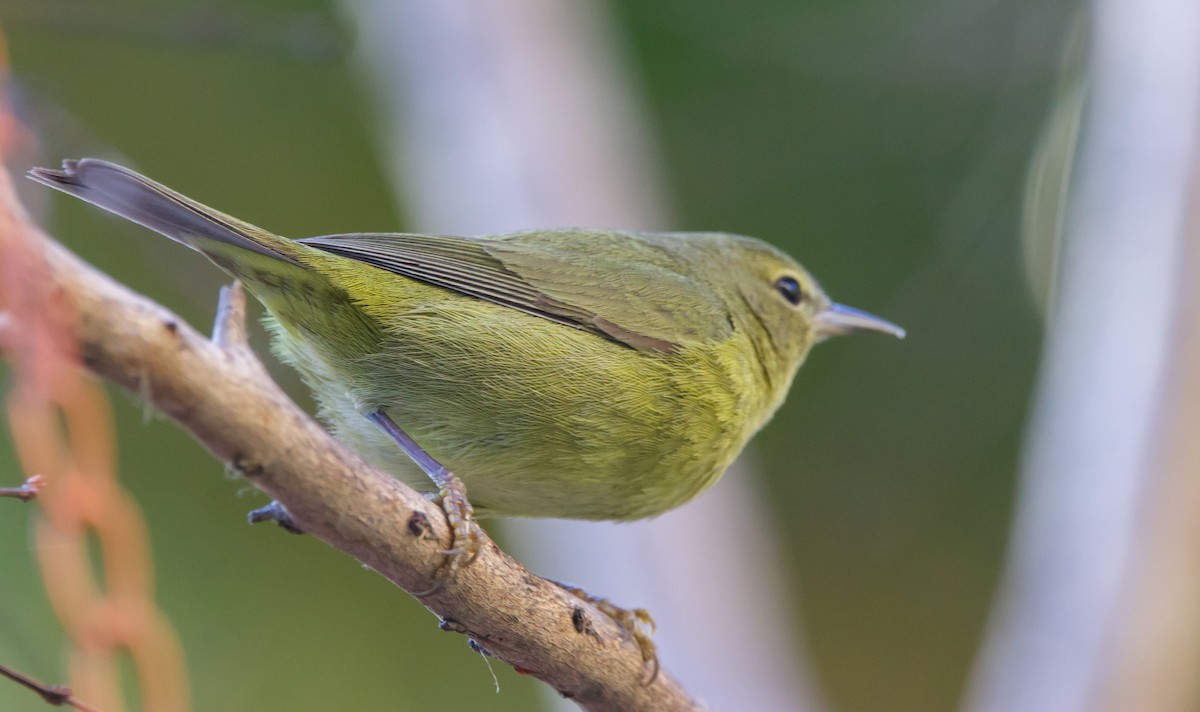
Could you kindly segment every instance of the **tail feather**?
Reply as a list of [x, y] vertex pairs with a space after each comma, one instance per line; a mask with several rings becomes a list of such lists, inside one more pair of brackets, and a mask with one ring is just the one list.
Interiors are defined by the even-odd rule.
[[207, 207], [137, 173], [121, 166], [97, 159], [64, 160], [62, 170], [32, 168], [28, 174], [31, 179], [71, 195], [158, 232], [171, 239], [203, 252], [203, 241], [212, 240], [298, 265], [303, 264], [289, 254], [303, 250], [303, 246]]

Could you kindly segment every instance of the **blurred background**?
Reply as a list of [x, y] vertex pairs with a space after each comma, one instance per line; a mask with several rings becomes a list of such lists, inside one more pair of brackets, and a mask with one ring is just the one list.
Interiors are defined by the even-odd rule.
[[[738, 525], [716, 530], [672, 516], [632, 526], [580, 525], [558, 530], [495, 521], [486, 527], [535, 568], [659, 615], [664, 664], [722, 709], [948, 710], [988, 697], [986, 675], [973, 673], [1001, 587], [1056, 260], [1062, 188], [1073, 150], [1087, 22], [1079, 3], [1055, 0], [755, 0], [746, 2], [489, 0], [485, 2], [282, 0], [0, 0], [11, 68], [11, 100], [28, 131], [15, 172], [84, 154], [118, 160], [223, 211], [292, 237], [351, 231], [432, 230], [478, 233], [556, 224], [739, 232], [764, 238], [796, 256], [836, 299], [906, 326], [906, 342], [866, 336], [834, 340], [813, 351], [784, 407], [721, 486], [684, 510], [736, 512]], [[115, 391], [121, 478], [146, 510], [153, 546], [159, 604], [177, 627], [186, 652], [195, 709], [529, 710], [554, 705], [538, 683], [497, 662], [498, 695], [486, 662], [388, 582], [317, 541], [245, 524], [245, 513], [266, 500], [223, 469], [176, 427]], [[206, 330], [223, 275], [197, 255], [83, 205], [22, 185], [25, 202], [50, 232], [90, 262]], [[33, 507], [0, 500], [0, 661], [47, 681], [64, 681], [62, 633], [46, 602], [27, 532]], [[687, 629], [704, 626], [653, 604], [711, 593], [720, 625], [767, 631], [765, 640], [694, 648]], [[720, 675], [750, 660], [767, 698], [737, 706], [748, 691]], [[38, 699], [0, 682], [0, 709], [40, 709]], [[269, 360], [273, 373], [301, 403], [310, 401], [293, 374]], [[0, 459], [6, 485], [22, 478], [6, 439]], [[549, 530], [579, 542], [566, 552], [539, 547]], [[645, 540], [666, 553], [631, 554]]]

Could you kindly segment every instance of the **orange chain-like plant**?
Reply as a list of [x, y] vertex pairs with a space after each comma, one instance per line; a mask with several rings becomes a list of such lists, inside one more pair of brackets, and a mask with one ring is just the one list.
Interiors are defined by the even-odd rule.
[[[112, 414], [102, 387], [82, 369], [67, 327], [75, 317], [65, 300], [56, 298], [36, 250], [30, 249], [29, 240], [36, 230], [17, 201], [8, 174], [0, 175], [0, 334], [0, 346], [12, 366], [15, 384], [7, 400], [7, 416], [20, 461], [26, 474], [40, 478], [36, 496], [42, 510], [34, 528], [36, 549], [48, 598], [70, 639], [69, 680], [76, 695], [105, 712], [125, 709], [117, 655], [126, 650], [136, 669], [142, 708], [150, 712], [186, 712], [191, 706], [182, 650], [171, 625], [154, 602], [153, 572], [146, 526], [140, 508], [116, 480]], [[87, 553], [90, 534], [98, 542], [106, 585], [101, 585]], [[13, 126], [10, 112], [0, 107], [0, 126]], [[0, 161], [6, 146], [0, 141]]]

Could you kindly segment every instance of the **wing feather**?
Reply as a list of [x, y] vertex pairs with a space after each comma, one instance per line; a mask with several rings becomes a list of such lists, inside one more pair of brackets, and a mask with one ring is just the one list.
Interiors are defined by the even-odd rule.
[[[636, 349], [657, 352], [673, 352], [692, 339], [718, 335], [729, 329], [725, 306], [704, 285], [686, 275], [682, 264], [653, 241], [684, 238], [679, 236], [575, 230], [520, 233], [489, 238], [394, 233], [358, 233], [305, 238], [298, 242], [418, 280], [584, 330]], [[657, 298], [669, 293], [669, 304]]]

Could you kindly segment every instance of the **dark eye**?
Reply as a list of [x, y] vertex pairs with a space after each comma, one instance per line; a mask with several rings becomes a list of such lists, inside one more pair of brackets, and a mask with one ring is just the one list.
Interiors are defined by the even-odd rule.
[[776, 290], [792, 305], [798, 305], [803, 297], [800, 287], [796, 279], [790, 276], [785, 276], [778, 279], [775, 283]]

